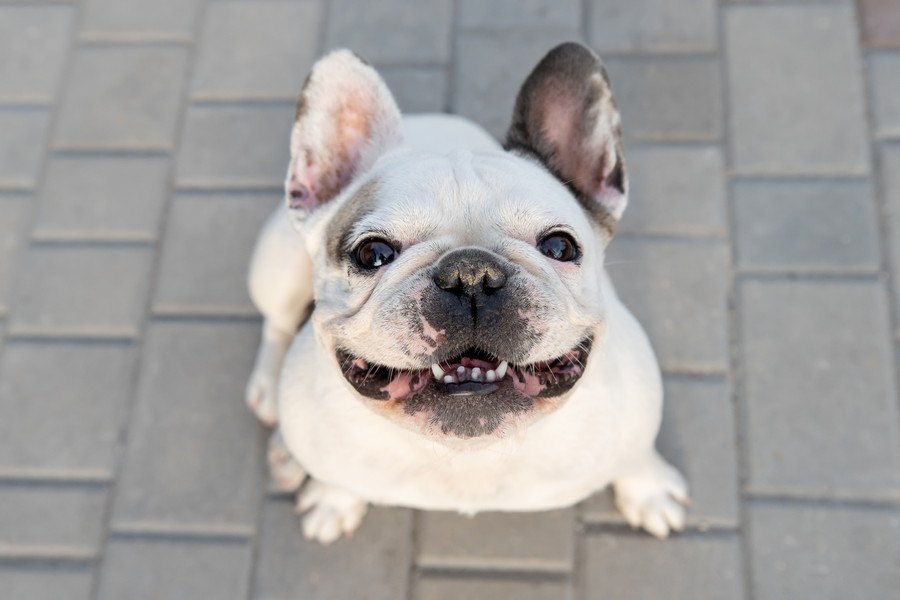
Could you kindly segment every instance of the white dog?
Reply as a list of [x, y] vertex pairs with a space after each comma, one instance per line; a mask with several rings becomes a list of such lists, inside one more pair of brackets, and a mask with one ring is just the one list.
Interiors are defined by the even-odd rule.
[[604, 68], [589, 48], [569, 42], [552, 50], [537, 66], [521, 88], [504, 147], [465, 119], [443, 115], [403, 117], [377, 71], [348, 51], [336, 51], [318, 61], [304, 85], [291, 137], [285, 204], [264, 225], [248, 276], [251, 295], [265, 318], [262, 343], [247, 391], [247, 402], [264, 424], [277, 425], [268, 454], [274, 479], [282, 489], [294, 491], [311, 475], [298, 500], [306, 536], [327, 543], [358, 528], [369, 503], [473, 513], [486, 510], [527, 511], [569, 506], [612, 483], [618, 506], [629, 523], [660, 537], [683, 527], [687, 490], [683, 479], [653, 448], [661, 417], [662, 395], [659, 368], [643, 330], [617, 297], [604, 268], [604, 253], [628, 199], [619, 117]]

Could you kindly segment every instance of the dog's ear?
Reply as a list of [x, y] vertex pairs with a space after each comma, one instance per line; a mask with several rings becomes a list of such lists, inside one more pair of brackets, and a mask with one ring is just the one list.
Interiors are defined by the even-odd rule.
[[551, 50], [539, 63], [525, 81], [517, 97], [511, 125], [505, 143], [505, 149], [534, 155], [557, 177], [570, 188], [579, 200], [602, 225], [612, 230], [624, 211], [627, 201], [627, 183], [621, 137], [620, 116], [616, 106], [606, 72], [599, 58], [589, 49], [579, 43], [564, 43]]
[[359, 174], [370, 168], [380, 155], [401, 141], [401, 114], [392, 95], [376, 70], [348, 50], [336, 50], [317, 61], [304, 84], [298, 103], [290, 144], [291, 157], [285, 186], [287, 204], [296, 218], [302, 220], [314, 209], [334, 198]]

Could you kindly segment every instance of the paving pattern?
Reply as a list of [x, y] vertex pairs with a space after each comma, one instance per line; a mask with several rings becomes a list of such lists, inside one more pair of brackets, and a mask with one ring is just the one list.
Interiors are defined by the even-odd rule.
[[[897, 374], [900, 308], [900, 4], [894, 0], [757, 2], [681, 0], [0, 0], [0, 598], [17, 599], [386, 599], [895, 598], [900, 584], [900, 429]], [[605, 492], [571, 509], [535, 514], [483, 514], [474, 518], [376, 507], [354, 539], [325, 548], [303, 541], [289, 497], [268, 492], [263, 454], [266, 434], [243, 406], [242, 393], [258, 343], [260, 322], [243, 287], [248, 258], [259, 225], [279, 199], [294, 101], [311, 62], [326, 48], [349, 45], [378, 66], [405, 110], [461, 112], [501, 136], [519, 83], [547, 48], [569, 38], [584, 40], [604, 56], [622, 110], [633, 186], [631, 205], [611, 252], [609, 268], [622, 294], [647, 328], [664, 367], [667, 398], [660, 448], [690, 478], [694, 499], [687, 531], [664, 543], [627, 529]]]

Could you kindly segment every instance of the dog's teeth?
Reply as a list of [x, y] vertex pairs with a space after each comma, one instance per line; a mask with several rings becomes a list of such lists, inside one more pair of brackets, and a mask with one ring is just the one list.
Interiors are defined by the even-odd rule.
[[466, 368], [464, 366], [460, 365], [457, 369], [457, 373], [461, 375], [465, 373], [466, 372]]
[[444, 376], [443, 380], [445, 384], [449, 384], [456, 383], [456, 378], [452, 375], [448, 375]]
[[480, 368], [478, 367], [474, 367], [471, 371], [471, 379], [474, 381], [481, 381], [481, 377], [482, 373]]
[[439, 381], [444, 377], [444, 372], [438, 364], [436, 363], [431, 365], [431, 370], [433, 374], [435, 379]]
[[508, 362], [504, 360], [499, 365], [496, 369], [496, 374], [497, 380], [502, 380], [505, 376], [508, 366]]
[[496, 374], [494, 370], [487, 370], [485, 373], [485, 380], [488, 382], [494, 382], [496, 379]]

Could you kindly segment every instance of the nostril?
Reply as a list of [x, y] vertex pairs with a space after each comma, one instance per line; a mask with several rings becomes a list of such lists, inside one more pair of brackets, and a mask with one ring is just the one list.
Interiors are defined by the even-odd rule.
[[507, 279], [506, 275], [500, 270], [488, 270], [485, 274], [482, 283], [483, 290], [487, 294], [491, 294], [504, 287]]

